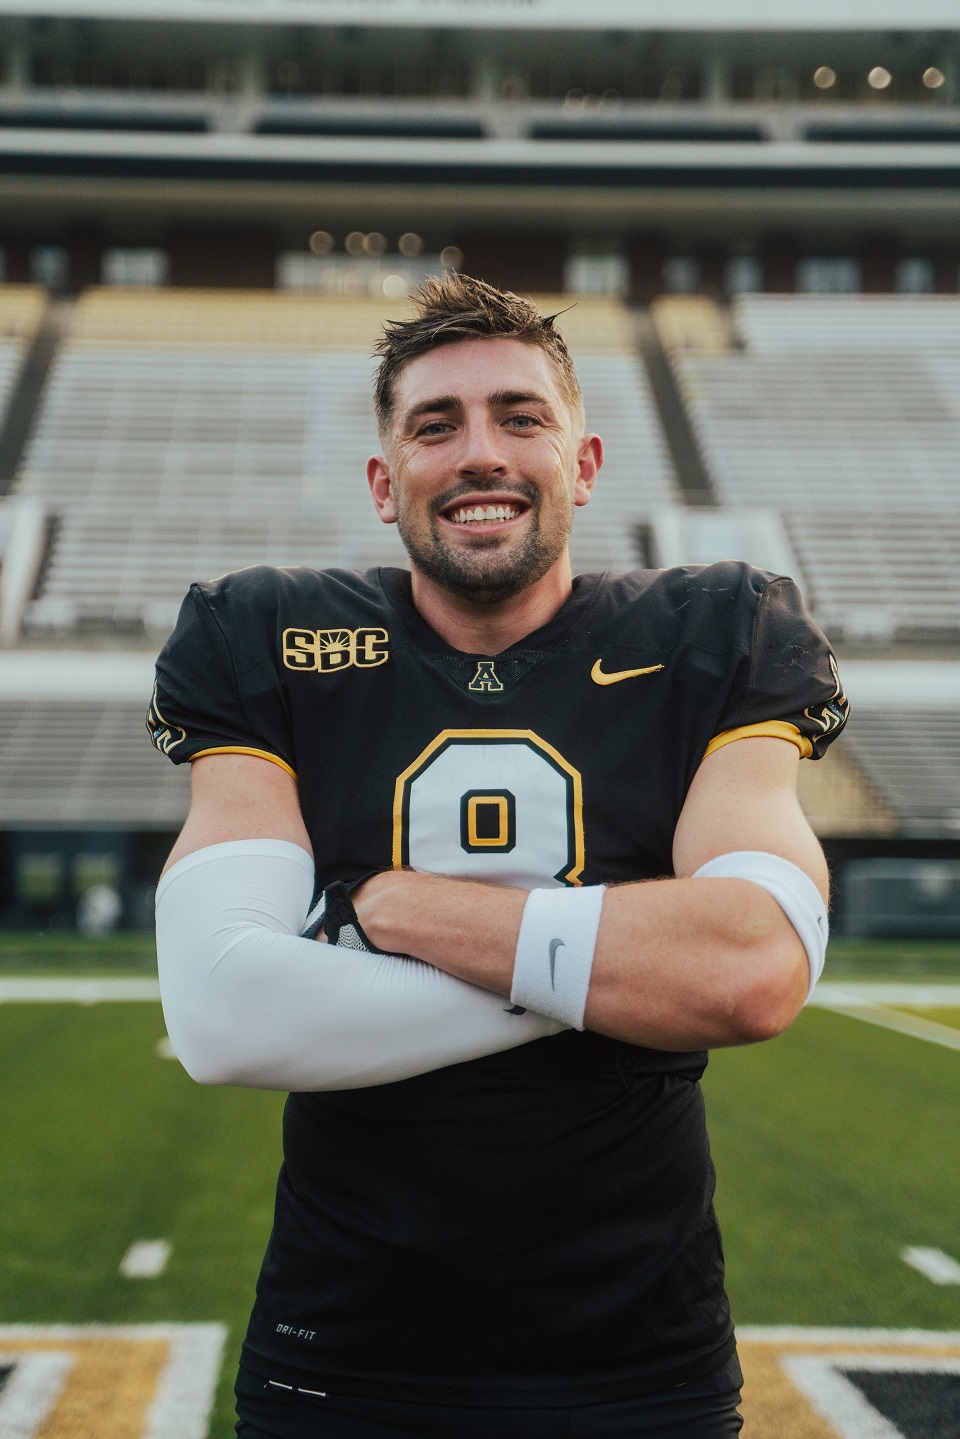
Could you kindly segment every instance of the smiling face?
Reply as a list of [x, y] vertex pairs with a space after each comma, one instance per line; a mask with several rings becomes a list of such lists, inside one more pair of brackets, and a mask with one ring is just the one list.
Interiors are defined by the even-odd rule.
[[557, 568], [568, 571], [567, 544], [575, 506], [586, 504], [603, 454], [598, 437], [582, 435], [582, 424], [564, 396], [550, 360], [541, 348], [510, 338], [480, 338], [441, 345], [408, 362], [399, 374], [387, 455], [369, 461], [368, 478], [382, 520], [397, 523], [414, 570], [461, 599], [483, 606], [504, 601], [533, 585]]

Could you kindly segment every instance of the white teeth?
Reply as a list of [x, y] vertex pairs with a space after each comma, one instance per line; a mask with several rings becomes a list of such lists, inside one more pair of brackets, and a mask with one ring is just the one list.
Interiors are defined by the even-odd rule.
[[453, 512], [449, 517], [453, 522], [459, 524], [493, 522], [508, 520], [517, 517], [519, 511], [512, 506], [503, 505], [482, 507], [478, 505], [474, 507], [465, 507]]

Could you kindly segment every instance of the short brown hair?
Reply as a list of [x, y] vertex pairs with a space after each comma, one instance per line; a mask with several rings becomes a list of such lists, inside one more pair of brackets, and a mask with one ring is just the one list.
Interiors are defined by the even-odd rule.
[[566, 343], [554, 323], [556, 315], [544, 317], [532, 303], [509, 291], [500, 291], [479, 279], [454, 271], [439, 278], [429, 278], [413, 293], [414, 318], [388, 322], [374, 352], [381, 356], [375, 379], [375, 407], [380, 435], [386, 435], [393, 415], [396, 380], [405, 364], [436, 347], [474, 338], [510, 338], [541, 348], [552, 363], [563, 394], [578, 420], [582, 421], [583, 407], [581, 390]]

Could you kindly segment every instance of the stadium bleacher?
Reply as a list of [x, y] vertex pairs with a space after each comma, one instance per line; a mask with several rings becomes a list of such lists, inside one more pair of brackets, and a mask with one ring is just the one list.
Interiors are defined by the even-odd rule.
[[635, 530], [655, 506], [676, 502], [679, 491], [647, 377], [637, 351], [630, 313], [615, 299], [593, 297], [539, 296], [537, 302], [544, 313], [560, 313], [558, 324], [573, 354], [583, 392], [587, 426], [603, 436], [605, 456], [604, 465], [590, 504], [578, 511], [571, 540], [571, 557], [575, 573], [609, 570], [620, 572], [636, 567], [640, 559]]
[[2, 285], [0, 289], [0, 422], [2, 422], [26, 347], [33, 338], [42, 320], [47, 303], [46, 291], [40, 286]]
[[[799, 771], [798, 790], [803, 810], [815, 831], [821, 838], [880, 837], [895, 834], [900, 824], [898, 811], [886, 785], [877, 783], [872, 774], [868, 775], [859, 761], [859, 751], [852, 751], [848, 736], [844, 734], [818, 763], [801, 764]], [[857, 708], [858, 722], [861, 711]]]
[[955, 297], [750, 295], [739, 297], [733, 306], [735, 327], [746, 349], [718, 357], [674, 350], [674, 366], [719, 500], [727, 505], [776, 507], [782, 514], [808, 586], [808, 601], [836, 642], [955, 641], [960, 637], [960, 575], [954, 562], [960, 468], [960, 304]]
[[92, 824], [138, 829], [178, 827], [184, 819], [189, 800], [189, 774], [152, 753], [143, 728], [144, 705], [107, 698], [59, 703], [48, 700], [0, 700], [0, 825], [9, 828], [43, 826], [83, 827]]
[[[27, 611], [27, 631], [35, 634], [101, 626], [127, 632], [168, 630], [188, 583], [252, 563], [353, 567], [404, 562], [397, 534], [378, 521], [363, 479], [366, 457], [378, 449], [370, 399], [371, 348], [385, 318], [402, 311], [402, 303], [269, 294], [92, 290], [79, 301], [24, 460], [17, 489], [42, 501], [58, 526], [41, 593]], [[577, 528], [575, 567], [626, 569], [637, 563], [632, 531], [648, 506], [674, 496], [674, 481], [641, 364], [632, 348], [627, 313], [616, 301], [581, 301], [561, 322], [577, 355], [590, 421], [607, 437], [608, 457], [602, 483]], [[559, 297], [542, 301], [551, 310], [570, 306]]]
[[[189, 582], [250, 564], [364, 567], [405, 561], [395, 528], [379, 524], [363, 481], [364, 461], [377, 447], [370, 401], [371, 349], [385, 318], [403, 313], [403, 301], [244, 291], [154, 291], [93, 288], [73, 304], [17, 480], [16, 493], [42, 505], [55, 524], [40, 588], [26, 612], [25, 644], [123, 642], [157, 646]], [[654, 324], [674, 367], [708, 466], [719, 509], [685, 508], [629, 309], [613, 297], [541, 295], [544, 313], [558, 313], [583, 385], [588, 424], [605, 438], [606, 462], [594, 498], [576, 517], [572, 547], [575, 571], [629, 569], [639, 562], [638, 525], [651, 523], [662, 541], [666, 516], [686, 516], [674, 544], [692, 544], [697, 534], [743, 536], [766, 515], [783, 524], [817, 617], [834, 639], [884, 646], [905, 639], [952, 644], [960, 633], [960, 582], [953, 561], [960, 535], [956, 511], [960, 450], [960, 303], [847, 298], [744, 296], [727, 313], [705, 296], [675, 296], [653, 305]], [[176, 825], [186, 809], [186, 778], [141, 749], [138, 708], [128, 697], [100, 702], [91, 694], [84, 702], [83, 727], [94, 737], [79, 771], [69, 752], [64, 706], [43, 697], [0, 713], [0, 822]], [[802, 803], [824, 836], [954, 833], [959, 809], [948, 774], [958, 743], [948, 710], [927, 709], [903, 746], [898, 739], [910, 719], [896, 705], [869, 709], [823, 765], [802, 767]], [[23, 346], [43, 314], [43, 293], [6, 287], [8, 327]], [[941, 347], [932, 359], [921, 342], [927, 314]], [[852, 315], [844, 349], [836, 314]], [[889, 314], [891, 345], [879, 343]]]
[[886, 798], [903, 834], [920, 837], [955, 837], [960, 834], [960, 767], [956, 758], [960, 752], [960, 713], [954, 704], [918, 709], [860, 706], [845, 743], [874, 789]]

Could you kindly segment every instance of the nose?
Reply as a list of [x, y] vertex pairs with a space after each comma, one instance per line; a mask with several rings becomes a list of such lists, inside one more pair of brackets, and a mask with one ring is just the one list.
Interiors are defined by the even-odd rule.
[[499, 426], [485, 414], [468, 418], [462, 433], [462, 441], [456, 473], [462, 477], [473, 479], [489, 476], [502, 477], [508, 468]]

